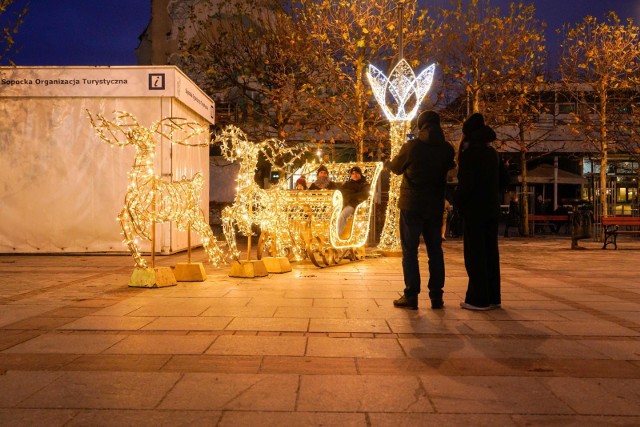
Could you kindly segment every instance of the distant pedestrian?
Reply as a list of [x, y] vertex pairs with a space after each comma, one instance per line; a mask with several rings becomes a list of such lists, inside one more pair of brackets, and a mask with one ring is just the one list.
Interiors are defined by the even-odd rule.
[[505, 179], [506, 171], [497, 151], [490, 144], [497, 139], [493, 129], [485, 125], [484, 118], [480, 113], [474, 113], [464, 123], [462, 128], [463, 136], [461, 143], [465, 148], [459, 155], [458, 184], [455, 195], [455, 204], [463, 216], [464, 254], [465, 265], [469, 279], [465, 300], [460, 304], [462, 308], [472, 310], [488, 310], [501, 307], [501, 293], [498, 239], [498, 226], [500, 214], [500, 189]]
[[517, 197], [513, 196], [510, 201], [509, 208], [505, 224], [504, 238], [509, 238], [509, 228], [515, 227], [517, 231], [519, 231], [520, 223], [520, 209]]
[[441, 234], [443, 242], [444, 241], [446, 241], [447, 222], [448, 220], [449, 214], [449, 210], [452, 208], [449, 202], [445, 197], [445, 202], [443, 214], [442, 225]]
[[428, 289], [432, 309], [439, 309], [444, 306], [443, 291], [445, 280], [445, 268], [442, 247], [442, 230], [447, 172], [454, 167], [455, 150], [446, 140], [440, 124], [440, 117], [435, 111], [424, 111], [418, 118], [418, 136], [404, 144], [390, 166], [393, 173], [403, 176], [398, 203], [400, 211], [400, 234], [402, 249], [402, 263], [405, 288], [402, 297], [394, 301], [394, 307], [413, 309], [418, 309], [418, 296], [421, 291], [421, 280], [418, 261], [418, 250], [421, 234], [425, 242], [428, 257], [429, 273]]

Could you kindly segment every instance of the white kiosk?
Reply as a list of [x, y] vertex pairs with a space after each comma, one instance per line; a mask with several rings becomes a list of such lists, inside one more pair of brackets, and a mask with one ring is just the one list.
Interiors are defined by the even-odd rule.
[[[0, 253], [82, 253], [127, 252], [116, 217], [122, 208], [129, 180], [128, 173], [134, 160], [134, 148], [116, 149], [98, 139], [90, 123], [85, 110], [110, 118], [115, 110], [131, 112], [144, 127], [165, 117], [180, 117], [206, 125], [214, 123], [214, 102], [175, 66], [146, 67], [0, 67], [0, 211]], [[155, 155], [154, 172], [169, 180], [192, 176], [199, 171], [205, 176], [200, 208], [209, 216], [209, 152], [207, 148], [182, 147], [163, 140]], [[174, 224], [157, 224], [155, 253], [173, 253], [187, 248], [187, 233], [178, 231]], [[150, 252], [150, 242], [140, 242], [143, 251]], [[199, 237], [193, 232], [191, 242], [198, 245]], [[199, 136], [205, 143], [209, 138], [209, 132]]]

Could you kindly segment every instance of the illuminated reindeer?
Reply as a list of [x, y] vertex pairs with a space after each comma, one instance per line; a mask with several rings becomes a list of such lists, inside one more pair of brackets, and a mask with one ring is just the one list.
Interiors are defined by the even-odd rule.
[[[283, 204], [286, 200], [283, 193], [284, 179], [277, 185], [267, 190], [261, 188], [253, 181], [260, 151], [264, 155], [274, 168], [280, 171], [283, 177], [286, 169], [302, 156], [303, 150], [298, 147], [287, 147], [283, 141], [273, 138], [257, 143], [248, 140], [246, 134], [239, 128], [232, 126], [227, 126], [217, 135], [215, 142], [220, 143], [223, 156], [229, 161], [234, 162], [239, 161], [240, 165], [237, 180], [236, 196], [233, 204], [223, 209], [221, 216], [224, 232], [231, 257], [238, 260], [239, 254], [235, 239], [235, 225], [244, 236], [252, 236], [252, 225], [256, 224], [261, 226], [262, 231], [269, 230], [275, 235], [288, 235], [288, 230], [281, 229], [287, 226]], [[283, 242], [279, 241], [273, 251], [280, 255], [285, 251]], [[287, 159], [281, 167], [277, 166], [280, 159]]]
[[153, 169], [154, 157], [159, 135], [174, 144], [197, 147], [206, 147], [208, 143], [187, 143], [188, 140], [203, 133], [206, 129], [197, 123], [178, 118], [165, 118], [152, 124], [149, 128], [142, 127], [132, 114], [124, 112], [115, 112], [116, 116], [112, 122], [99, 114], [93, 116], [87, 111], [91, 124], [100, 138], [111, 145], [122, 147], [129, 145], [135, 146], [136, 154], [132, 169], [129, 173], [130, 181], [125, 198], [125, 205], [118, 217], [124, 236], [124, 242], [128, 247], [138, 268], [147, 269], [147, 263], [142, 257], [135, 239], [137, 235], [152, 240], [155, 223], [173, 221], [182, 232], [190, 227], [201, 236], [203, 245], [210, 261], [215, 267], [225, 262], [223, 251], [219, 248], [216, 240], [199, 206], [201, 190], [204, 182], [202, 174], [198, 172], [191, 178], [170, 182], [155, 175]]

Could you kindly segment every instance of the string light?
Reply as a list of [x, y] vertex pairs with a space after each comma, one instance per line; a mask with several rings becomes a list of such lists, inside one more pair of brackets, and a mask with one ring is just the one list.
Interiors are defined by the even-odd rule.
[[[412, 69], [403, 57], [394, 68], [389, 77], [370, 63], [367, 77], [372, 88], [374, 96], [390, 123], [390, 133], [391, 159], [397, 154], [411, 129], [410, 123], [417, 113], [420, 104], [431, 87], [435, 70], [435, 64], [430, 65], [416, 77]], [[392, 174], [390, 181], [389, 197], [386, 212], [385, 221], [379, 242], [378, 249], [386, 251], [397, 252], [401, 251], [401, 247], [399, 231], [399, 217], [398, 200], [402, 177]], [[391, 107], [387, 105], [387, 93], [391, 94], [395, 102], [397, 109], [394, 114]], [[413, 99], [413, 106], [407, 113], [406, 104]]]
[[178, 118], [165, 118], [152, 124], [149, 128], [142, 127], [133, 115], [127, 112], [115, 111], [116, 117], [112, 122], [99, 114], [93, 116], [87, 111], [90, 122], [100, 139], [112, 146], [122, 147], [132, 145], [136, 150], [133, 166], [129, 173], [130, 182], [125, 197], [124, 207], [118, 216], [125, 242], [133, 257], [137, 268], [146, 269], [148, 265], [139, 252], [137, 236], [151, 240], [155, 223], [173, 221], [182, 232], [191, 228], [201, 236], [203, 246], [212, 264], [217, 267], [225, 262], [224, 252], [220, 249], [200, 207], [200, 197], [204, 179], [201, 173], [197, 173], [190, 179], [184, 178], [177, 181], [170, 182], [154, 174], [153, 167], [156, 148], [159, 142], [158, 136], [178, 145], [193, 147], [207, 147], [210, 143], [194, 143], [188, 141], [208, 131], [197, 123]]
[[262, 189], [255, 183], [254, 178], [259, 153], [263, 154], [272, 167], [280, 171], [280, 176], [285, 176], [285, 171], [303, 156], [304, 150], [297, 146], [287, 146], [284, 141], [273, 138], [257, 143], [248, 140], [247, 135], [239, 128], [229, 125], [216, 136], [215, 142], [220, 144], [222, 154], [229, 162], [238, 162], [240, 166], [237, 178], [236, 194], [233, 204], [223, 209], [221, 214], [224, 234], [228, 244], [230, 255], [238, 261], [240, 255], [235, 238], [235, 226], [244, 236], [251, 236], [253, 224], [259, 225], [262, 231], [264, 244], [270, 246], [273, 256], [287, 256], [294, 246], [290, 236], [285, 206], [287, 202], [286, 193], [286, 180], [282, 180], [276, 185], [268, 189]]
[[[378, 102], [388, 120], [392, 122], [397, 121], [411, 121], [415, 116], [422, 100], [429, 90], [431, 86], [435, 70], [435, 64], [431, 65], [424, 70], [416, 77], [412, 69], [405, 59], [401, 59], [392, 71], [388, 77], [381, 71], [371, 64], [369, 66], [367, 77], [372, 88], [374, 96]], [[388, 91], [394, 99], [397, 109], [396, 113], [393, 113], [391, 108], [387, 104], [386, 99]], [[415, 103], [408, 113], [405, 109], [406, 105], [411, 99], [415, 95]]]
[[[353, 216], [352, 225], [347, 234], [341, 237], [338, 231], [338, 222], [343, 206], [343, 200], [342, 193], [337, 190], [295, 190], [286, 192], [287, 202], [285, 206], [286, 214], [295, 245], [294, 250], [308, 255], [315, 265], [322, 267], [337, 263], [346, 256], [353, 255], [353, 251], [365, 245], [369, 234], [372, 208], [376, 186], [383, 166], [382, 162], [364, 162], [360, 163], [325, 163], [331, 180], [338, 183], [346, 182], [350, 176], [350, 170], [355, 166], [360, 167], [363, 175], [370, 184], [370, 190], [368, 198], [356, 207]], [[306, 164], [300, 172], [313, 178], [317, 164]]]

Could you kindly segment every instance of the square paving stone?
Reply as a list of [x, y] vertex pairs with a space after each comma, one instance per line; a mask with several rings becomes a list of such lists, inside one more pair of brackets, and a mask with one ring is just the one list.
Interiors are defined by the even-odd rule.
[[541, 381], [557, 396], [564, 401], [579, 414], [608, 415], [623, 415], [640, 416], [640, 379], [614, 378], [542, 378]]
[[307, 337], [267, 336], [220, 335], [206, 352], [207, 354], [230, 355], [275, 355], [300, 356], [304, 355], [307, 341]]
[[159, 408], [166, 409], [213, 410], [294, 411], [298, 385], [298, 375], [290, 375], [232, 374], [197, 373], [193, 374], [185, 374], [180, 381], [165, 398]]
[[404, 357], [404, 354], [396, 339], [355, 338], [343, 338], [313, 337], [308, 337], [308, 342], [306, 356], [319, 357], [347, 357], [376, 358], [380, 357], [387, 358], [393, 358]]
[[356, 412], [433, 412], [433, 408], [425, 391], [417, 377], [411, 376], [380, 376], [370, 375], [366, 376], [348, 375], [318, 375], [310, 376], [304, 374], [301, 378], [298, 405], [298, 411], [333, 411]]
[[433, 376], [426, 377], [422, 376], [422, 380], [429, 396], [435, 407], [437, 412], [446, 413], [506, 414], [515, 413], [560, 414], [572, 414], [573, 410], [560, 399], [534, 378], [524, 377], [504, 377], [488, 376], [484, 377], [460, 376], [455, 377]]
[[117, 344], [106, 350], [104, 354], [202, 354], [211, 344], [215, 338], [214, 336], [191, 335], [170, 335], [163, 334], [159, 335], [133, 335], [127, 337]]
[[65, 372], [53, 381], [31, 396], [20, 403], [19, 407], [32, 408], [79, 408], [114, 409], [148, 409], [155, 408], [180, 377], [177, 373], [106, 372], [105, 372]]
[[101, 353], [115, 344], [123, 340], [125, 336], [109, 334], [84, 334], [51, 333], [41, 335], [23, 343], [3, 351], [6, 353], [56, 353], [79, 354], [90, 354]]

